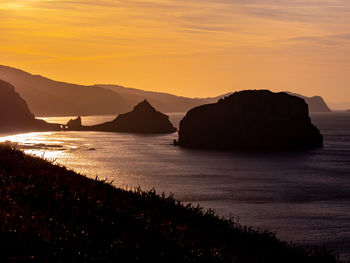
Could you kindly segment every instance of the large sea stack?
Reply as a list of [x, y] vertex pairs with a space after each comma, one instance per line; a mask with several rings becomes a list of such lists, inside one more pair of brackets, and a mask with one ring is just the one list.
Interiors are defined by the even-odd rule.
[[[168, 116], [158, 111], [146, 100], [144, 100], [135, 106], [131, 112], [120, 114], [112, 121], [92, 126], [88, 126], [71, 125], [73, 124], [77, 124], [77, 120], [72, 120], [67, 123], [68, 129], [75, 130], [73, 129], [83, 130], [98, 131], [121, 132], [137, 133], [152, 134], [159, 134], [172, 133], [177, 130], [172, 124], [169, 120]], [[82, 124], [79, 118], [80, 125]]]
[[36, 119], [29, 109], [27, 103], [20, 96], [15, 90], [14, 86], [4, 81], [0, 80], [0, 132], [32, 131], [51, 130], [59, 130], [60, 126], [56, 124], [49, 124], [42, 120]]
[[323, 143], [323, 138], [319, 131], [311, 122], [308, 110], [308, 106], [303, 99], [283, 92], [279, 93], [274, 93], [267, 90], [244, 90], [246, 91], [237, 92], [220, 100], [216, 103], [199, 106], [189, 111], [180, 123], [178, 144], [183, 147], [192, 148], [198, 148], [232, 150], [253, 150], [264, 151], [277, 150], [304, 149], [318, 147], [322, 147]]

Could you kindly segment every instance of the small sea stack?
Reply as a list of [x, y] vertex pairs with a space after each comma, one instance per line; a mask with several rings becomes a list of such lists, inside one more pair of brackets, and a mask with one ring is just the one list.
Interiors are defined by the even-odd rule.
[[81, 129], [82, 127], [82, 120], [80, 116], [75, 119], [73, 119], [69, 120], [65, 126], [69, 129], [74, 130]]
[[133, 133], [156, 134], [161, 134], [172, 133], [177, 130], [169, 120], [169, 116], [157, 111], [146, 99], [135, 106], [131, 112], [126, 113], [118, 115], [113, 121], [100, 124], [99, 125], [91, 126], [86, 129], [100, 131], [125, 132]]
[[182, 147], [191, 148], [202, 148], [209, 149], [261, 151], [282, 150], [305, 149], [319, 147], [323, 147], [323, 137], [317, 127], [312, 124], [309, 115], [308, 106], [304, 99], [290, 95], [284, 92], [276, 93], [266, 90], [245, 90], [233, 94], [218, 101], [217, 103], [204, 105], [194, 108], [187, 113], [180, 123], [179, 136], [177, 144]]

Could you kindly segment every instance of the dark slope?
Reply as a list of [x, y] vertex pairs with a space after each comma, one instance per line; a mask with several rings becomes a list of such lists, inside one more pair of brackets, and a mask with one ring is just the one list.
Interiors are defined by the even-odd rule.
[[205, 213], [200, 207], [184, 206], [170, 197], [158, 196], [153, 192], [135, 192], [118, 189], [101, 181], [89, 179], [59, 166], [55, 166], [41, 159], [25, 155], [21, 152], [0, 146], [0, 262], [163, 262], [193, 262], [288, 263], [334, 263], [338, 262], [335, 256], [322, 249], [313, 250], [298, 248], [291, 244], [279, 241], [272, 232], [258, 232], [230, 221], [219, 219], [210, 211]]

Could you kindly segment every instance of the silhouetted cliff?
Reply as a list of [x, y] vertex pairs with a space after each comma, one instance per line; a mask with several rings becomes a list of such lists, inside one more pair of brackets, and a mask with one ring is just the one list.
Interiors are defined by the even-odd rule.
[[306, 102], [309, 106], [309, 111], [312, 112], [331, 112], [331, 110], [325, 102], [322, 97], [318, 96], [313, 96], [315, 97], [310, 97], [306, 99]]
[[309, 107], [309, 112], [331, 112], [331, 110], [326, 103], [322, 97], [320, 96], [307, 97], [302, 95], [289, 92], [287, 92], [288, 94], [302, 98], [303, 98], [308, 105]]
[[202, 105], [189, 111], [180, 123], [178, 144], [183, 147], [196, 148], [209, 148], [231, 150], [275, 150], [296, 149], [317, 147], [321, 147], [323, 143], [323, 138], [318, 129], [312, 124], [308, 114], [308, 106], [303, 99], [283, 93], [273, 93], [267, 90], [247, 90], [245, 91], [237, 92], [213, 104]]
[[36, 119], [29, 109], [27, 104], [20, 96], [12, 85], [4, 81], [0, 80], [0, 131], [4, 132], [21, 131], [32, 131], [52, 129], [59, 129], [59, 125], [51, 124], [44, 122], [46, 121]]

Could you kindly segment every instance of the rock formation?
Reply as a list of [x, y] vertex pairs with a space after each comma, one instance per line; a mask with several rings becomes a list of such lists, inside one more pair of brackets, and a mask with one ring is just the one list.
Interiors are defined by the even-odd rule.
[[262, 151], [277, 150], [300, 149], [319, 147], [323, 146], [323, 138], [318, 129], [312, 124], [308, 114], [308, 106], [304, 100], [298, 97], [292, 96], [284, 92], [278, 93], [273, 93], [267, 90], [247, 90], [238, 92], [219, 100], [217, 103], [204, 105], [194, 108], [187, 113], [180, 123], [178, 144], [183, 147], [231, 150], [255, 150]]
[[49, 124], [42, 120], [35, 119], [35, 116], [31, 112], [28, 107], [27, 103], [23, 100], [12, 85], [4, 81], [0, 80], [0, 132], [26, 131], [56, 130], [57, 130], [61, 127], [56, 124]]
[[113, 121], [107, 122], [100, 124], [92, 126], [81, 126], [81, 121], [80, 117], [74, 120], [70, 120], [67, 124], [69, 130], [99, 131], [116, 132], [142, 133], [149, 134], [153, 134], [172, 133], [176, 131], [176, 129], [169, 120], [168, 116], [158, 111], [146, 100], [144, 100], [135, 106], [131, 112], [126, 113], [118, 115]]
[[65, 126], [69, 129], [74, 129], [72, 130], [81, 129], [82, 127], [82, 121], [80, 116], [75, 119], [73, 119], [69, 120]]
[[125, 132], [148, 133], [171, 133], [176, 131], [176, 129], [169, 120], [168, 116], [160, 112], [156, 111], [156, 109], [151, 106], [147, 100], [145, 100], [133, 107], [133, 111], [123, 114], [118, 115], [118, 117], [114, 120], [115, 126], [117, 131]]

